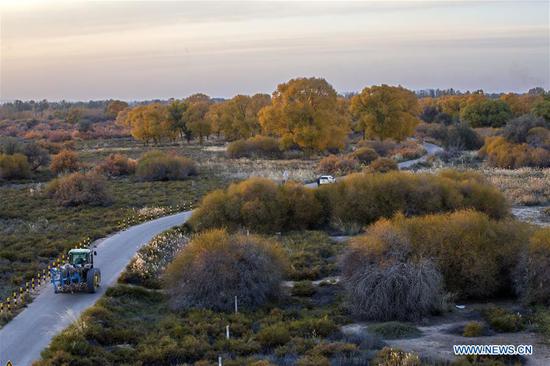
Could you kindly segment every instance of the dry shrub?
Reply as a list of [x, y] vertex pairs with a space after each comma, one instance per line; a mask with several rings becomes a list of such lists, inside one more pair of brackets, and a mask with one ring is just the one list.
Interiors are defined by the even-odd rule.
[[73, 151], [69, 150], [61, 150], [58, 154], [53, 156], [50, 166], [50, 169], [53, 173], [58, 174], [68, 173], [76, 171], [80, 168], [80, 164], [78, 159], [78, 155]]
[[57, 178], [50, 182], [46, 188], [46, 193], [60, 205], [65, 206], [76, 206], [80, 205], [101, 206], [107, 205], [112, 202], [111, 198], [106, 188], [106, 183], [103, 177], [94, 173], [74, 173]]
[[312, 190], [294, 182], [289, 182], [284, 185], [279, 186], [272, 181], [262, 178], [252, 178], [237, 184], [232, 184], [226, 191], [218, 190], [210, 193], [203, 199], [199, 208], [195, 210], [189, 222], [195, 230], [201, 230], [209, 228], [226, 227], [232, 230], [244, 228], [260, 232], [274, 232], [293, 229], [304, 229], [314, 226], [319, 222], [321, 207]]
[[[510, 294], [512, 287], [512, 269], [517, 265], [517, 257], [529, 235], [529, 231], [523, 223], [510, 220], [495, 221], [481, 213], [469, 210], [445, 214], [408, 218], [399, 215], [391, 220], [382, 220], [370, 227], [366, 235], [356, 239], [356, 246], [363, 249], [368, 257], [378, 258], [382, 261], [390, 257], [406, 261], [400, 258], [426, 258], [432, 260], [442, 273], [446, 291], [456, 294], [461, 298], [477, 298], [482, 299], [501, 294]], [[362, 263], [359, 254], [355, 254], [348, 261]]]
[[392, 140], [386, 140], [382, 141], [378, 140], [363, 140], [358, 143], [358, 147], [367, 147], [373, 149], [378, 155], [383, 157], [388, 156], [397, 145], [397, 143]]
[[393, 159], [385, 158], [378, 158], [371, 163], [366, 167], [365, 172], [372, 173], [378, 172], [379, 173], [386, 173], [390, 171], [394, 171], [399, 169], [397, 164]]
[[71, 140], [72, 137], [70, 132], [69, 131], [61, 130], [55, 130], [51, 131], [52, 130], [45, 132], [45, 135], [46, 139], [50, 142], [56, 143], [63, 142], [70, 140]]
[[550, 228], [544, 228], [535, 232], [530, 239], [527, 249], [522, 255], [520, 262], [516, 271], [516, 277], [515, 281], [516, 291], [522, 298], [525, 303], [532, 304], [550, 305]]
[[282, 155], [278, 140], [274, 138], [266, 136], [257, 135], [246, 140], [238, 140], [233, 142], [228, 145], [226, 154], [230, 158], [239, 158], [243, 157], [252, 158], [260, 157], [267, 158], [280, 158]]
[[550, 129], [550, 123], [546, 122], [543, 118], [530, 115], [523, 115], [512, 120], [508, 122], [504, 128], [503, 133], [503, 137], [508, 141], [512, 143], [523, 143], [527, 142], [527, 138], [530, 130], [534, 128], [546, 129]]
[[415, 134], [419, 139], [430, 139], [441, 144], [446, 140], [447, 134], [447, 128], [444, 124], [426, 123], [421, 123], [416, 127]]
[[420, 144], [414, 141], [407, 140], [409, 141], [404, 141], [398, 144], [391, 152], [392, 158], [399, 161], [404, 161], [409, 160], [416, 159], [426, 154], [425, 148]]
[[354, 157], [362, 164], [368, 164], [377, 159], [379, 156], [375, 150], [371, 148], [367, 147], [360, 147], [351, 154]]
[[317, 171], [322, 174], [341, 175], [345, 175], [349, 174], [358, 170], [359, 166], [359, 161], [353, 156], [344, 156], [330, 155], [320, 160]]
[[534, 127], [527, 132], [526, 141], [530, 146], [543, 148], [549, 150], [550, 150], [550, 130], [546, 128], [540, 127]]
[[409, 260], [409, 244], [402, 234], [394, 230], [387, 221], [383, 221], [373, 227], [369, 235], [356, 238], [351, 242], [350, 248], [345, 255], [342, 263], [343, 271], [343, 281], [346, 291], [348, 307], [354, 316], [360, 319], [385, 321], [390, 320], [416, 320], [439, 310], [443, 301], [442, 275], [430, 260]]
[[491, 166], [510, 169], [516, 169], [522, 167], [536, 167], [541, 168], [550, 167], [550, 151], [543, 148], [533, 147], [525, 143], [518, 144], [511, 143], [502, 137], [491, 137], [486, 139], [485, 144], [480, 151], [480, 156], [489, 158], [488, 161]]
[[240, 309], [253, 309], [269, 301], [277, 298], [283, 274], [287, 266], [287, 261], [284, 251], [278, 244], [258, 236], [236, 235], [230, 235], [224, 230], [213, 230], [199, 234], [187, 245], [167, 268], [164, 279], [170, 296], [170, 303], [174, 309], [187, 309], [192, 307], [213, 309], [219, 311], [228, 311], [233, 310], [236, 295]]
[[326, 219], [332, 223], [341, 223], [360, 227], [372, 223], [382, 217], [391, 218], [396, 212], [401, 212], [408, 216], [451, 211], [464, 208], [471, 208], [484, 212], [494, 218], [501, 218], [509, 214], [508, 207], [504, 196], [497, 189], [485, 182], [481, 176], [471, 173], [462, 173], [451, 171], [442, 171], [438, 175], [426, 174], [413, 174], [405, 172], [391, 172], [384, 174], [354, 174], [349, 176], [333, 185], [321, 186], [317, 192], [317, 196], [324, 206], [323, 212], [327, 214]]
[[26, 156], [19, 153], [11, 155], [5, 154], [0, 154], [0, 179], [4, 179], [8, 180], [13, 179], [22, 179], [27, 178], [31, 175], [29, 163]]
[[119, 176], [130, 175], [134, 173], [137, 165], [137, 161], [133, 159], [129, 159], [127, 156], [120, 154], [111, 154], [96, 167], [97, 171], [102, 174], [113, 177]]
[[167, 154], [160, 151], [152, 151], [144, 154], [138, 161], [136, 169], [136, 176], [145, 181], [155, 181], [182, 180], [197, 175], [197, 169], [195, 164], [191, 159], [173, 154]]

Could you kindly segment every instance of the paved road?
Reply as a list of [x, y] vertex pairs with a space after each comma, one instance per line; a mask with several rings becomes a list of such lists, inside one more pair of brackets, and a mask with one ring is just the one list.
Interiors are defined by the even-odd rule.
[[405, 161], [398, 164], [399, 169], [407, 169], [416, 164], [420, 162], [426, 161], [429, 156], [432, 156], [439, 152], [444, 151], [441, 147], [434, 144], [428, 143], [422, 143], [423, 147], [426, 149], [427, 153], [423, 156], [417, 159]]
[[108, 287], [114, 284], [121, 272], [139, 248], [153, 237], [163, 231], [183, 223], [190, 217], [191, 210], [173, 215], [164, 217], [135, 226], [105, 239], [97, 247], [98, 254], [95, 260], [102, 273], [102, 284], [98, 292], [91, 294], [87, 293], [69, 294], [54, 294], [51, 284], [47, 285], [27, 308], [0, 330], [0, 366], [6, 365], [7, 361], [11, 360], [14, 366], [25, 366], [40, 358], [40, 353], [49, 343], [54, 335], [69, 325], [86, 309], [92, 305], [101, 297]]

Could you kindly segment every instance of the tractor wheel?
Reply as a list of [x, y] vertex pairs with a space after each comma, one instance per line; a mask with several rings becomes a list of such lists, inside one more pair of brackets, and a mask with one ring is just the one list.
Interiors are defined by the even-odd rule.
[[100, 284], [101, 278], [101, 274], [98, 268], [93, 268], [88, 271], [87, 276], [87, 288], [89, 293], [95, 293]]

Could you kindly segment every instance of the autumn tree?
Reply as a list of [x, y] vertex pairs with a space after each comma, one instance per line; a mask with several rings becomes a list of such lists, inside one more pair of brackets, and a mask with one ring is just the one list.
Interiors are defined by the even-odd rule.
[[362, 89], [364, 90], [358, 95], [353, 97], [351, 103], [351, 112], [358, 120], [358, 126], [363, 133], [365, 138], [370, 137], [376, 137], [382, 140], [390, 138], [400, 141], [413, 134], [414, 129], [419, 122], [418, 116], [420, 113], [420, 109], [416, 95], [412, 92], [402, 87], [398, 87], [383, 85]]
[[[190, 96], [185, 100], [188, 106], [184, 116], [185, 117], [187, 126], [191, 132], [192, 136], [198, 137], [201, 144], [206, 136], [207, 138], [211, 133], [211, 127], [209, 121], [206, 117], [206, 115], [212, 102], [209, 96], [199, 93]], [[187, 141], [191, 141], [188, 137]]]
[[536, 116], [544, 118], [547, 122], [550, 122], [550, 97], [546, 97], [545, 99], [538, 102], [534, 105], [532, 109], [532, 113]]
[[349, 122], [338, 110], [337, 94], [333, 87], [325, 80], [321, 78], [298, 78], [279, 85], [273, 94], [271, 104], [261, 109], [259, 113], [259, 121], [263, 131], [268, 134], [280, 137], [283, 149], [295, 146], [311, 151], [321, 151], [329, 149], [340, 149], [344, 147], [349, 129]]
[[82, 117], [82, 110], [81, 110], [77, 108], [71, 108], [68, 112], [65, 117], [65, 121], [70, 124], [75, 125], [79, 122]]
[[108, 117], [113, 118], [113, 119], [117, 117], [118, 113], [122, 111], [127, 108], [128, 108], [128, 103], [118, 100], [112, 100], [107, 103], [107, 105], [105, 109], [105, 113]]
[[169, 127], [173, 132], [178, 134], [183, 141], [184, 137], [188, 142], [191, 140], [192, 136], [191, 130], [188, 125], [187, 118], [187, 113], [189, 105], [185, 100], [174, 100], [168, 105], [167, 110]]
[[175, 136], [174, 132], [170, 129], [170, 125], [166, 106], [159, 103], [155, 103], [151, 104], [137, 106], [128, 111], [125, 119], [121, 123], [128, 125], [131, 129], [131, 133], [133, 137], [146, 143], [152, 141], [157, 144], [165, 138], [173, 139]]
[[230, 100], [217, 105], [208, 113], [208, 117], [211, 121], [211, 125], [216, 126], [217, 131], [224, 135], [227, 140], [232, 141], [240, 139], [246, 139], [254, 136], [260, 132], [261, 128], [258, 117], [258, 112], [264, 107], [270, 104], [270, 96], [266, 94], [257, 94], [251, 97], [244, 95], [237, 95]]
[[512, 113], [507, 103], [501, 100], [481, 99], [468, 104], [461, 110], [461, 119], [470, 124], [470, 126], [475, 128], [480, 127], [501, 127], [505, 125], [508, 120], [512, 117]]

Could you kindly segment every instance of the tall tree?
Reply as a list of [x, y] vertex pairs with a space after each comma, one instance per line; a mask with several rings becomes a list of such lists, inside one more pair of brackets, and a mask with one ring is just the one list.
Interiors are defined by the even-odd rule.
[[261, 127], [258, 118], [258, 112], [264, 107], [270, 104], [271, 98], [266, 94], [257, 94], [252, 97], [244, 95], [238, 95], [216, 107], [209, 116], [212, 121], [227, 140], [232, 141], [239, 139], [246, 139], [260, 133]]
[[337, 94], [333, 87], [325, 80], [321, 78], [298, 78], [279, 85], [273, 94], [271, 104], [260, 110], [259, 115], [259, 121], [265, 133], [280, 137], [283, 149], [296, 146], [309, 151], [321, 151], [329, 149], [339, 149], [344, 148], [349, 130], [349, 121], [338, 110]]
[[507, 103], [501, 100], [484, 99], [480, 99], [466, 105], [461, 112], [461, 119], [466, 122], [472, 127], [501, 127], [505, 125], [508, 120], [512, 117], [512, 113]]
[[107, 103], [105, 110], [105, 114], [109, 117], [114, 119], [117, 117], [118, 113], [127, 108], [128, 108], [128, 103], [118, 100], [112, 100]]
[[191, 130], [188, 125], [187, 115], [187, 111], [189, 107], [189, 103], [184, 100], [174, 100], [167, 106], [167, 113], [168, 117], [169, 127], [173, 132], [178, 134], [182, 140], [185, 139], [189, 142], [192, 138], [192, 134]]
[[159, 103], [153, 103], [153, 104], [137, 106], [128, 111], [125, 122], [124, 123], [131, 127], [131, 133], [133, 137], [146, 143], [152, 141], [155, 143], [159, 143], [165, 138], [173, 139], [175, 135], [173, 130], [171, 130], [166, 106]]
[[351, 105], [351, 112], [358, 119], [360, 130], [364, 132], [364, 137], [384, 139], [391, 138], [400, 141], [413, 134], [414, 129], [419, 122], [418, 116], [420, 112], [420, 109], [416, 95], [412, 92], [402, 87], [397, 87], [385, 85], [364, 88], [360, 94], [352, 98]]
[[[212, 103], [210, 97], [204, 94], [199, 93], [190, 96], [185, 100], [188, 106], [184, 116], [188, 127], [192, 135], [199, 138], [201, 145], [203, 142], [204, 138], [210, 136], [211, 130], [210, 121], [206, 118], [209, 108]], [[189, 137], [187, 141], [190, 141]]]

